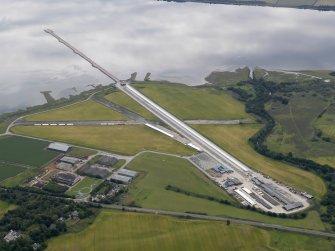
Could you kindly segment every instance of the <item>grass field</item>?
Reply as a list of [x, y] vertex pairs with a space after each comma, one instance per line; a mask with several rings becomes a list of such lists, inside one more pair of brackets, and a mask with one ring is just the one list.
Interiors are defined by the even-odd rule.
[[34, 115], [29, 116], [24, 119], [31, 121], [65, 121], [88, 120], [129, 120], [126, 116], [93, 101], [89, 100], [80, 103], [49, 111]]
[[212, 72], [209, 76], [205, 77], [208, 82], [213, 83], [220, 85], [225, 86], [235, 85], [237, 82], [250, 80], [249, 79], [249, 74], [250, 72], [249, 68], [245, 67], [246, 68], [240, 68], [233, 72], [228, 71], [216, 72]]
[[242, 251], [289, 250], [308, 250], [329, 251], [334, 250], [334, 241], [329, 241], [324, 239], [296, 234], [274, 231], [267, 231], [262, 229], [244, 225], [231, 224], [228, 226], [223, 222], [214, 222], [195, 220], [188, 220], [156, 215], [114, 212], [103, 209], [91, 226], [78, 233], [67, 234], [51, 239], [48, 243], [48, 251], [60, 250], [83, 251], [93, 250], [97, 251], [108, 250], [143, 250], [147, 251], [182, 250], [227, 250], [231, 251], [238, 250]]
[[100, 179], [91, 178], [89, 177], [85, 177], [84, 179], [79, 182], [69, 190], [66, 193], [66, 194], [76, 196], [80, 191], [80, 193], [88, 195], [93, 189], [101, 183], [104, 181]]
[[164, 152], [183, 155], [189, 155], [195, 152], [192, 149], [181, 144], [158, 132], [144, 126], [138, 126], [128, 125], [126, 126], [114, 126], [102, 127], [98, 126], [72, 127], [45, 127], [23, 126], [13, 127], [12, 131], [18, 134], [27, 135], [74, 144], [123, 154], [132, 155], [144, 150], [148, 150]]
[[70, 151], [67, 153], [67, 157], [68, 156], [79, 158], [87, 158], [89, 156], [93, 155], [97, 153], [97, 151], [92, 150], [84, 148], [76, 147], [71, 147]]
[[210, 87], [192, 87], [180, 84], [156, 82], [150, 82], [148, 83], [135, 84], [138, 90], [151, 99], [176, 116], [181, 119], [210, 119], [217, 120], [232, 119], [251, 118], [251, 116], [245, 112], [243, 104], [232, 97], [226, 92], [222, 90], [217, 90]]
[[175, 195], [169, 191], [165, 190], [166, 185], [172, 185], [186, 190], [208, 195], [223, 199], [231, 200], [231, 198], [221, 189], [215, 185], [199, 171], [187, 160], [175, 157], [150, 153], [143, 153], [126, 166], [127, 168], [141, 172], [141, 174], [130, 187], [129, 192], [130, 199], [145, 207], [149, 207], [154, 204], [158, 206], [166, 195]]
[[254, 151], [248, 143], [248, 139], [260, 129], [260, 125], [239, 125], [223, 126], [208, 125], [204, 126], [194, 126], [194, 128], [212, 140], [224, 149], [252, 168], [262, 172], [284, 183], [289, 184], [297, 188], [310, 193], [319, 198], [326, 193], [326, 189], [324, 182], [319, 177], [311, 173], [265, 157]]
[[160, 120], [159, 119], [149, 111], [140, 105], [135, 101], [129, 97], [125, 94], [121, 92], [114, 92], [106, 96], [105, 97], [105, 98], [128, 109], [129, 110], [134, 112], [140, 115], [149, 120], [156, 121]]
[[40, 167], [52, 159], [56, 157], [59, 153], [47, 150], [45, 150], [49, 143], [48, 142], [31, 139], [15, 136], [4, 136], [0, 138], [0, 160], [5, 161], [27, 165], [36, 167]]
[[11, 177], [15, 176], [22, 172], [26, 170], [26, 168], [16, 165], [4, 163], [0, 163], [0, 181], [4, 180]]
[[161, 209], [181, 212], [190, 211], [200, 213], [206, 213], [210, 215], [226, 216], [230, 217], [247, 219], [277, 224], [322, 230], [324, 227], [317, 212], [313, 211], [309, 212], [307, 217], [302, 220], [291, 220], [274, 218], [250, 211], [190, 196], [165, 190], [165, 186], [169, 184], [191, 191], [198, 193], [211, 195], [215, 197], [232, 200], [226, 193], [207, 179], [193, 166], [188, 162], [183, 159], [161, 155], [146, 153], [140, 155], [126, 167], [140, 172], [140, 176], [136, 178], [134, 182], [129, 188], [129, 194], [128, 203], [133, 201], [137, 204], [148, 208]]

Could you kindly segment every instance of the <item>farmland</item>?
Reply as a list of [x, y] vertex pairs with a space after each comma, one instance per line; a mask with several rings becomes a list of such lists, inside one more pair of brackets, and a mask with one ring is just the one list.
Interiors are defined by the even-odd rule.
[[139, 171], [140, 175], [129, 188], [129, 197], [127, 203], [138, 205], [149, 208], [160, 209], [183, 212], [189, 211], [214, 215], [255, 220], [264, 222], [317, 229], [325, 229], [317, 212], [313, 211], [309, 212], [307, 217], [302, 220], [296, 220], [280, 219], [262, 215], [258, 213], [211, 201], [169, 191], [164, 188], [168, 185], [172, 185], [190, 191], [232, 201], [232, 198], [228, 196], [225, 192], [211, 182], [193, 166], [185, 160], [179, 158], [149, 153], [143, 153], [135, 159], [126, 167], [133, 170]]
[[251, 118], [251, 116], [245, 112], [243, 104], [238, 101], [225, 91], [209, 87], [192, 87], [180, 84], [157, 82], [152, 81], [147, 83], [139, 83], [135, 85], [138, 89], [138, 90], [168, 111], [180, 119], [209, 119], [217, 120], [232, 119]]
[[274, 231], [268, 231], [258, 228], [243, 225], [232, 224], [228, 226], [223, 222], [213, 222], [194, 220], [186, 220], [165, 216], [117, 212], [109, 210], [102, 210], [93, 223], [86, 229], [78, 233], [67, 234], [51, 239], [48, 243], [48, 250], [97, 250], [163, 250], [232, 250], [310, 250], [331, 251], [334, 247], [334, 242], [319, 238]]
[[105, 98], [115, 103], [128, 109], [129, 110], [134, 112], [140, 115], [149, 120], [156, 121], [158, 121], [158, 118], [149, 111], [148, 110], [144, 108], [135, 101], [129, 97], [125, 94], [121, 92], [114, 92], [106, 96], [105, 97]]
[[48, 142], [31, 139], [15, 136], [4, 136], [0, 138], [0, 160], [8, 162], [21, 164], [36, 167], [40, 167], [58, 155], [58, 153], [53, 151], [45, 150], [49, 143]]
[[269, 175], [275, 179], [300, 189], [311, 193], [319, 198], [325, 194], [326, 190], [325, 186], [321, 179], [317, 176], [308, 172], [299, 169], [263, 156], [254, 151], [248, 143], [248, 139], [260, 129], [261, 125], [238, 125], [222, 126], [210, 125], [206, 126], [200, 125], [202, 126], [194, 126], [195, 129], [212, 140], [228, 152], [246, 164], [254, 169]]
[[3, 163], [0, 162], [0, 181], [7, 179], [7, 178], [15, 176], [22, 172], [26, 170], [26, 168], [16, 165], [11, 164]]
[[194, 152], [192, 149], [181, 144], [160, 133], [148, 128], [144, 126], [138, 126], [129, 125], [125, 126], [116, 126], [102, 127], [98, 126], [72, 127], [47, 127], [21, 126], [13, 127], [12, 131], [17, 134], [33, 136], [50, 140], [54, 140], [94, 148], [128, 155], [132, 155], [144, 150], [148, 150], [172, 153], [182, 155], [189, 155]]
[[82, 102], [73, 105], [67, 106], [53, 110], [44, 112], [24, 118], [29, 121], [65, 121], [88, 120], [128, 120], [128, 118], [121, 114], [102, 105], [90, 100]]

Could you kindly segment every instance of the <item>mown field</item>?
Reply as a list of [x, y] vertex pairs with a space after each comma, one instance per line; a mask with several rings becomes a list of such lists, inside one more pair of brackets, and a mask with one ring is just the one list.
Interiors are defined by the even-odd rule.
[[25, 118], [28, 121], [69, 121], [92, 120], [128, 120], [129, 118], [113, 110], [95, 102], [91, 100], [80, 102], [80, 103], [64, 107], [49, 111], [44, 112], [34, 115], [29, 116]]
[[310, 211], [305, 219], [301, 220], [296, 220], [280, 219], [263, 215], [258, 213], [203, 199], [193, 197], [171, 191], [168, 191], [164, 188], [168, 185], [176, 186], [186, 190], [202, 194], [210, 195], [217, 198], [232, 200], [223, 190], [215, 185], [191, 164], [183, 159], [168, 156], [149, 153], [145, 153], [140, 155], [127, 165], [127, 168], [141, 172], [129, 188], [129, 197], [125, 204], [132, 203], [148, 208], [160, 209], [183, 212], [188, 211], [199, 213], [206, 213], [210, 215], [226, 216], [230, 217], [247, 219], [285, 225], [309, 228], [323, 230], [324, 226], [319, 217], [317, 211]]
[[251, 118], [251, 116], [245, 112], [243, 104], [232, 97], [225, 91], [207, 87], [192, 87], [180, 84], [157, 82], [152, 81], [147, 83], [140, 83], [135, 85], [138, 89], [141, 92], [171, 113], [180, 119], [209, 119], [217, 120], [232, 119]]
[[18, 126], [11, 129], [14, 133], [42, 138], [46, 139], [59, 141], [108, 151], [129, 155], [133, 155], [141, 151], [148, 150], [164, 152], [182, 155], [189, 155], [195, 152], [190, 148], [185, 146], [178, 142], [173, 140], [168, 137], [145, 126], [138, 126], [129, 125], [125, 126], [108, 126], [104, 127], [98, 126], [86, 126], [78, 127], [74, 126], [70, 127], [47, 127], [25, 126]]
[[261, 155], [254, 151], [248, 143], [248, 139], [258, 131], [261, 125], [230, 125], [226, 126], [208, 125], [196, 125], [198, 126], [193, 126], [194, 128], [220, 146], [228, 152], [246, 164], [254, 169], [269, 175], [274, 178], [284, 183], [289, 184], [303, 191], [311, 192], [316, 197], [320, 198], [326, 193], [326, 188], [322, 180], [317, 176], [313, 174], [277, 161], [271, 159]]
[[100, 179], [91, 178], [89, 177], [85, 177], [84, 179], [79, 182], [69, 190], [66, 193], [66, 194], [75, 196], [76, 195], [80, 192], [83, 194], [88, 194], [96, 187], [101, 183], [104, 181]]
[[51, 239], [48, 243], [47, 251], [59, 250], [84, 251], [93, 250], [97, 251], [108, 250], [144, 250], [148, 251], [181, 250], [238, 250], [242, 251], [289, 250], [308, 250], [329, 251], [334, 250], [334, 241], [329, 241], [325, 239], [289, 233], [274, 231], [270, 231], [245, 225], [231, 224], [228, 227], [225, 222], [214, 222], [195, 220], [188, 220], [157, 215], [127, 213], [105, 210], [103, 209], [91, 226], [78, 233], [67, 234]]
[[0, 138], [0, 160], [5, 161], [27, 165], [35, 167], [41, 167], [41, 166], [57, 156], [59, 153], [47, 150], [46, 149], [49, 143], [48, 142], [31, 139], [15, 136], [4, 136]]
[[105, 97], [105, 98], [115, 103], [128, 109], [129, 110], [134, 112], [140, 115], [149, 120], [156, 121], [160, 120], [156, 117], [156, 116], [146, 109], [140, 105], [135, 101], [122, 92], [114, 92], [106, 96]]
[[0, 181], [7, 179], [7, 178], [15, 176], [22, 172], [26, 170], [26, 168], [16, 165], [11, 164], [3, 163], [0, 162]]

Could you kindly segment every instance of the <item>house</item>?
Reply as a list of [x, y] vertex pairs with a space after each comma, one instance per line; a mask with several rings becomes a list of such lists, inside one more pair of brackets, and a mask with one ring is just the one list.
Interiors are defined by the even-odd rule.
[[22, 235], [18, 232], [13, 230], [10, 230], [9, 234], [8, 232], [7, 234], [4, 238], [5, 241], [7, 242], [14, 241], [20, 237]]

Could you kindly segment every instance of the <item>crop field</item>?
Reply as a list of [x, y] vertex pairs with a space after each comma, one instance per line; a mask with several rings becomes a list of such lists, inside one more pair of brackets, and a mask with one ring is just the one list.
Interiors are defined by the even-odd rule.
[[127, 203], [133, 202], [138, 205], [148, 208], [160, 209], [183, 212], [190, 211], [200, 213], [206, 213], [210, 215], [226, 216], [230, 217], [247, 219], [291, 226], [304, 227], [314, 229], [324, 229], [324, 225], [320, 220], [319, 214], [315, 211], [310, 211], [305, 219], [301, 220], [291, 220], [274, 218], [250, 211], [218, 203], [204, 199], [197, 198], [179, 193], [165, 190], [166, 185], [173, 185], [186, 190], [202, 194], [210, 195], [217, 198], [232, 200], [223, 190], [215, 185], [190, 163], [183, 159], [168, 156], [149, 153], [144, 153], [139, 156], [130, 163], [127, 168], [141, 172], [138, 178], [137, 177], [129, 188], [129, 197]]
[[106, 96], [105, 97], [105, 98], [115, 103], [128, 109], [129, 110], [134, 112], [140, 115], [149, 120], [156, 121], [160, 120], [156, 117], [156, 116], [146, 109], [140, 105], [135, 101], [122, 92], [114, 92]]
[[138, 90], [171, 113], [181, 119], [209, 119], [217, 120], [232, 119], [251, 118], [251, 116], [245, 112], [243, 104], [229, 95], [226, 91], [216, 89], [209, 87], [192, 87], [180, 84], [156, 82], [151, 82], [136, 84]]
[[270, 231], [245, 225], [231, 224], [228, 227], [225, 222], [214, 222], [195, 220], [187, 220], [165, 216], [155, 215], [115, 212], [117, 211], [102, 210], [93, 223], [81, 232], [66, 234], [60, 236], [52, 239], [48, 242], [48, 251], [61, 250], [84, 251], [93, 250], [97, 251], [110, 250], [127, 250], [131, 251], [140, 250], [153, 251], [176, 250], [242, 250], [248, 251], [283, 250], [306, 250], [331, 251], [334, 247], [334, 241], [329, 241], [325, 239], [289, 233], [274, 231]]
[[21, 126], [13, 127], [12, 132], [23, 135], [28, 135], [36, 137], [64, 142], [77, 145], [119, 153], [129, 155], [133, 155], [141, 151], [148, 150], [184, 155], [190, 155], [195, 152], [189, 147], [187, 147], [178, 142], [173, 140], [168, 137], [145, 126], [138, 126], [129, 125], [125, 126], [108, 126], [104, 127], [98, 126], [92, 126], [78, 127], [74, 126], [70, 127], [47, 127]]
[[72, 187], [71, 189], [66, 192], [66, 194], [75, 196], [80, 194], [83, 195], [87, 195], [97, 186], [104, 181], [100, 179], [91, 178], [89, 177], [85, 177], [85, 178]]
[[31, 139], [15, 136], [4, 136], [0, 138], [0, 161], [4, 161], [37, 167], [40, 167], [57, 156], [59, 153], [47, 150], [45, 150], [49, 143], [48, 142]]
[[210, 125], [202, 126], [192, 126], [197, 130], [220, 146], [228, 152], [252, 168], [268, 175], [282, 182], [293, 186], [303, 191], [307, 191], [320, 199], [325, 194], [326, 190], [325, 184], [323, 182], [319, 177], [313, 174], [277, 161], [271, 159], [261, 155], [254, 151], [248, 143], [248, 139], [260, 129], [260, 125], [238, 125], [220, 126]]
[[79, 103], [49, 111], [43, 112], [39, 114], [29, 116], [24, 119], [31, 121], [69, 121], [92, 120], [128, 120], [129, 118], [113, 110], [95, 102], [90, 100]]
[[11, 177], [15, 176], [22, 172], [26, 170], [26, 168], [16, 165], [11, 164], [3, 163], [0, 162], [0, 181], [4, 180]]

